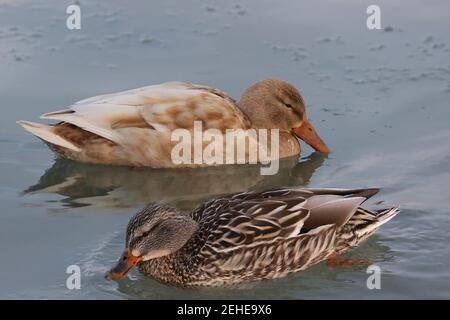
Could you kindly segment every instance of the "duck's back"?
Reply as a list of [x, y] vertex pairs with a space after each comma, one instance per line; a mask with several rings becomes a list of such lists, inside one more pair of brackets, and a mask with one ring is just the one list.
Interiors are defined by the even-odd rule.
[[181, 82], [170, 82], [89, 98], [78, 102], [63, 110], [44, 114], [41, 118], [62, 121], [53, 127], [25, 121], [19, 122], [23, 127], [48, 143], [52, 149], [62, 156], [83, 162], [110, 164], [161, 167], [171, 167], [175, 165], [171, 159], [171, 151], [176, 143], [171, 141], [171, 133], [177, 129], [184, 129], [193, 132], [195, 123], [201, 123], [203, 130], [215, 128], [221, 131], [228, 129], [245, 129], [249, 127], [249, 120], [227, 94], [220, 90], [205, 86]]

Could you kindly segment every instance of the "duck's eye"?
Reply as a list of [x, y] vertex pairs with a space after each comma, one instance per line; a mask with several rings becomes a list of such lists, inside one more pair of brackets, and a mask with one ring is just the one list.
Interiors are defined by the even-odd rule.
[[286, 108], [287, 107], [291, 109], [293, 109], [293, 106], [290, 104], [286, 104]]

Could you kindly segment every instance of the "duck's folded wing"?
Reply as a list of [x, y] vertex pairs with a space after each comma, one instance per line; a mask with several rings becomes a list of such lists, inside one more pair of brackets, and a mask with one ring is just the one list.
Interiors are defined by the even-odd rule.
[[119, 142], [118, 129], [125, 128], [146, 128], [163, 132], [168, 132], [180, 128], [191, 130], [194, 126], [194, 121], [202, 121], [203, 129], [212, 128], [222, 129], [227, 128], [246, 128], [248, 121], [245, 115], [241, 112], [232, 99], [223, 92], [213, 88], [180, 82], [170, 82], [157, 85], [149, 86], [121, 92], [93, 97], [78, 102], [64, 110], [43, 114], [41, 118], [61, 121], [73, 124], [83, 129], [113, 141]]
[[353, 216], [360, 205], [367, 198], [360, 196], [352, 196], [344, 195], [342, 190], [333, 194], [313, 190], [307, 189], [286, 188], [259, 192], [248, 192], [236, 194], [207, 203], [200, 211], [211, 213], [205, 215], [205, 222], [210, 217], [210, 224], [213, 230], [207, 243], [210, 249], [224, 252], [241, 247], [250, 246], [298, 237], [308, 234], [313, 234], [330, 226], [341, 227]]

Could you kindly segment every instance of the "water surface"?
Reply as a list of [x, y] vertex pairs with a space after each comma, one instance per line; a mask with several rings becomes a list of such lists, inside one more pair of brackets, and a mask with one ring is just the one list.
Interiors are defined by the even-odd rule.
[[[116, 299], [161, 298], [357, 298], [450, 298], [449, 242], [450, 122], [450, 66], [449, 1], [380, 1], [384, 31], [369, 31], [366, 27], [366, 9], [370, 1], [322, 1], [306, 4], [300, 2], [257, 0], [225, 2], [221, 1], [139, 1], [132, 5], [115, 1], [81, 1], [82, 30], [69, 32], [65, 27], [67, 1], [0, 1], [0, 199], [2, 206], [0, 217], [0, 298], [111, 298]], [[313, 187], [358, 187], [379, 186], [383, 191], [368, 203], [373, 209], [399, 204], [403, 212], [348, 256], [369, 259], [382, 269], [382, 290], [367, 290], [365, 267], [339, 267], [330, 269], [323, 263], [288, 278], [231, 288], [188, 290], [163, 285], [136, 272], [120, 283], [107, 281], [102, 277], [122, 251], [125, 226], [132, 214], [149, 201], [164, 201], [186, 210], [215, 195], [242, 190], [256, 190], [279, 185], [303, 185]], [[301, 158], [283, 161], [279, 175], [263, 178], [255, 166], [239, 166], [177, 171], [96, 166], [55, 159], [45, 145], [15, 124], [18, 119], [36, 120], [40, 114], [58, 109], [89, 96], [172, 80], [181, 80], [217, 86], [237, 98], [246, 87], [258, 80], [269, 76], [285, 79], [299, 87], [307, 103], [309, 117], [333, 151], [327, 158], [305, 148]], [[66, 289], [66, 267], [72, 264], [80, 265], [82, 271], [81, 290]]]

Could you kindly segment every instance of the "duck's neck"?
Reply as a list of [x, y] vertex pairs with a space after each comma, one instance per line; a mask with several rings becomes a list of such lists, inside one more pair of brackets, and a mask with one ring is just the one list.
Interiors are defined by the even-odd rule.
[[174, 226], [174, 230], [177, 230], [177, 234], [173, 235], [171, 239], [167, 239], [167, 244], [171, 246], [172, 250], [171, 249], [172, 255], [183, 249], [190, 241], [196, 233], [199, 227], [198, 223], [188, 215], [180, 212], [176, 212], [170, 219], [173, 226]]
[[267, 111], [265, 98], [264, 94], [258, 94], [261, 93], [252, 86], [243, 92], [237, 104], [240, 110], [247, 116], [250, 121], [253, 128], [271, 128], [271, 127], [267, 120]]

